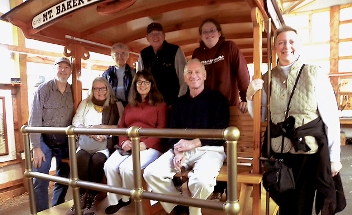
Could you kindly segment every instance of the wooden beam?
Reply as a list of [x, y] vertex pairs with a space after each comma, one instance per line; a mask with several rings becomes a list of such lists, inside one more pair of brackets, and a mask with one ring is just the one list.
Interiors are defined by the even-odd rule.
[[73, 57], [72, 81], [73, 91], [74, 105], [74, 109], [77, 110], [77, 108], [82, 99], [82, 83], [80, 79], [81, 75], [82, 62], [82, 58], [84, 51], [84, 47], [76, 44], [73, 44], [73, 46], [71, 52], [71, 57]]
[[339, 56], [339, 36], [340, 16], [340, 7], [338, 6], [332, 6], [330, 9], [330, 73], [336, 73], [340, 70], [338, 68]]
[[[251, 15], [253, 23], [253, 37], [254, 43], [253, 41], [254, 49], [253, 54], [254, 74], [253, 79], [257, 78], [261, 78], [262, 51], [262, 35], [265, 28], [264, 25], [264, 18], [259, 8], [252, 8]], [[261, 91], [258, 91], [253, 97], [254, 106], [253, 115], [253, 120], [254, 124], [253, 129], [253, 146], [254, 150], [253, 157], [253, 173], [257, 173], [257, 174], [261, 173], [261, 167], [259, 158], [261, 155], [260, 149], [261, 151]], [[253, 214], [257, 215], [261, 214], [260, 186], [253, 185], [253, 202], [256, 202], [257, 207], [253, 207]]]
[[[22, 53], [14, 53], [13, 57], [15, 65], [15, 76], [20, 78], [21, 82], [21, 86], [18, 94], [14, 97], [15, 99], [14, 101], [17, 107], [15, 110], [14, 115], [16, 120], [14, 122], [16, 126], [21, 125], [21, 126], [27, 123], [29, 117], [28, 102], [28, 97], [27, 74], [27, 64], [25, 60], [27, 55]], [[21, 30], [12, 24], [12, 30], [13, 36], [12, 40], [14, 45], [21, 48], [25, 47], [25, 38], [23, 34], [19, 32]], [[23, 141], [22, 137], [18, 128], [15, 131], [15, 143], [16, 153], [22, 152], [24, 150]], [[15, 0], [13, 1], [9, 1], [11, 9], [23, 2], [22, 0]]]
[[63, 54], [58, 53], [54, 52], [45, 51], [34, 49], [23, 47], [18, 46], [14, 45], [9, 45], [0, 43], [0, 47], [7, 49], [7, 50], [23, 54], [28, 54], [44, 56], [58, 57], [62, 57]]
[[0, 191], [7, 188], [19, 185], [23, 185], [23, 180], [22, 178], [20, 179], [15, 180], [0, 184]]
[[[201, 16], [186, 22], [175, 23], [167, 25], [163, 25], [163, 29], [165, 33], [173, 32], [175, 31], [191, 29], [198, 28], [201, 22], [208, 17], [209, 17], [209, 13], [208, 15]], [[235, 16], [217, 17], [216, 20], [221, 24], [234, 24], [247, 22], [251, 22], [251, 20], [249, 16], [237, 16], [233, 15]], [[146, 36], [146, 30], [144, 29], [140, 31], [129, 35], [125, 38], [118, 41], [119, 42], [127, 44], [132, 41], [143, 38]], [[190, 40], [195, 40], [195, 42], [198, 38], [187, 38]], [[228, 38], [227, 34], [226, 33], [226, 38]]]
[[121, 13], [122, 15], [116, 18], [103, 23], [98, 26], [94, 27], [82, 32], [81, 36], [86, 37], [89, 35], [96, 33], [108, 28], [125, 23], [129, 21], [134, 20], [145, 17], [149, 17], [162, 14], [163, 13], [180, 9], [201, 6], [211, 5], [215, 5], [234, 2], [241, 2], [241, 0], [193, 0], [191, 1], [187, 0], [182, 1], [172, 2], [167, 4], [163, 4], [155, 7], [155, 5], [146, 5], [144, 10], [133, 11], [129, 14]]

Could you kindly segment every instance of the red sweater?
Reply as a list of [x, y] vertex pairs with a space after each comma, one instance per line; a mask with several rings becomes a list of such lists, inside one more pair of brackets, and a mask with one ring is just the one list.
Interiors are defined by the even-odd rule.
[[[132, 107], [129, 103], [125, 108], [121, 120], [119, 128], [128, 128], [132, 126], [135, 126], [143, 128], [165, 128], [167, 121], [167, 107], [165, 103], [161, 103], [154, 106], [149, 105], [148, 102], [144, 102]], [[153, 137], [140, 137], [140, 141], [145, 143], [148, 148], [152, 148], [157, 150], [163, 153], [167, 147], [168, 147], [166, 143], [164, 147], [162, 144], [162, 139]], [[130, 138], [127, 136], [119, 136], [119, 146], [124, 141]]]
[[203, 42], [200, 43], [200, 47], [194, 50], [192, 58], [198, 58], [205, 67], [207, 73], [207, 77], [205, 85], [208, 89], [220, 91], [228, 100], [230, 105], [236, 105], [240, 102], [239, 97], [241, 98], [241, 101], [246, 101], [246, 91], [248, 87], [250, 79], [246, 61], [244, 57], [235, 43], [231, 41], [226, 41], [222, 36], [216, 45], [210, 49], [206, 47]]

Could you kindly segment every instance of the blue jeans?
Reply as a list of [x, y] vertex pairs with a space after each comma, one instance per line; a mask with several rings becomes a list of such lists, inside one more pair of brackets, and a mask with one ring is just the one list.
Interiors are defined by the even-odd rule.
[[[41, 148], [45, 156], [46, 161], [42, 163], [41, 167], [37, 169], [38, 168], [33, 168], [33, 172], [38, 172], [48, 174], [51, 167], [51, 161], [53, 157], [56, 157], [56, 176], [64, 177], [68, 178], [70, 171], [68, 163], [62, 163], [61, 160], [63, 158], [68, 158], [68, 147], [58, 148], [51, 148], [44, 142], [42, 136], [40, 142]], [[49, 181], [41, 179], [33, 178], [35, 198], [37, 207], [37, 212], [45, 210], [49, 208], [48, 193]], [[54, 206], [65, 202], [65, 198], [68, 188], [68, 186], [59, 183], [55, 183], [52, 200], [52, 206]]]

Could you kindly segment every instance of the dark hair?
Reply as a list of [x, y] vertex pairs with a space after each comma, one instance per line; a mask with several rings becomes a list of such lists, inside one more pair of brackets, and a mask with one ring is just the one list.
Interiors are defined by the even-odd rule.
[[297, 30], [289, 26], [283, 26], [279, 28], [275, 31], [274, 40], [274, 45], [275, 43], [277, 38], [279, 34], [286, 32], [291, 31], [295, 32], [297, 35]]
[[204, 20], [203, 20], [200, 26], [199, 27], [199, 34], [202, 35], [202, 28], [204, 24], [210, 22], [208, 23], [213, 23], [216, 27], [216, 28], [221, 34], [221, 36], [223, 36], [221, 27], [219, 22], [216, 20], [212, 18], [208, 18]]
[[150, 86], [150, 90], [147, 96], [146, 95], [146, 100], [148, 100], [149, 105], [153, 105], [154, 106], [164, 101], [163, 97], [157, 88], [156, 83], [151, 73], [145, 70], [141, 70], [136, 73], [133, 79], [131, 87], [129, 94], [128, 101], [130, 105], [135, 106], [139, 103], [142, 102], [142, 98], [140, 94], [138, 93], [137, 88], [137, 82], [140, 77], [142, 77], [147, 80], [151, 82]]

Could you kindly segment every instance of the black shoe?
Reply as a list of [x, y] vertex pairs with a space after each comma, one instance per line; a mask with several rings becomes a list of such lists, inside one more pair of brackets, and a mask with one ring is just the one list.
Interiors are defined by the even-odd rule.
[[177, 207], [176, 205], [172, 211], [171, 211], [170, 215], [189, 215], [189, 207], [187, 206], [177, 205]]
[[116, 213], [119, 209], [130, 204], [131, 202], [131, 200], [130, 200], [127, 202], [123, 202], [121, 198], [118, 203], [119, 204], [113, 205], [111, 205], [106, 208], [105, 211], [106, 214], [112, 214]]

